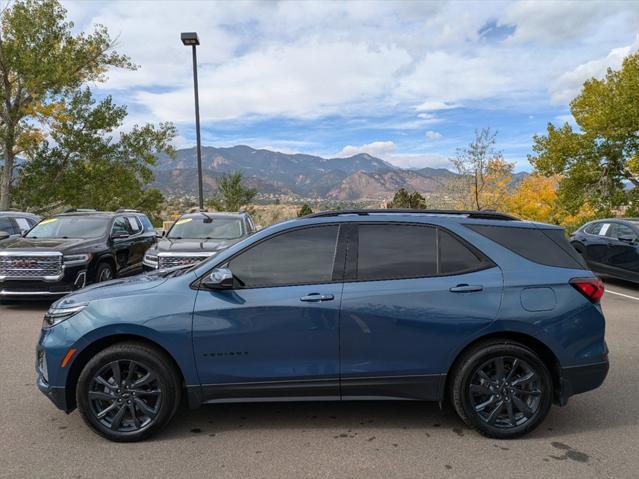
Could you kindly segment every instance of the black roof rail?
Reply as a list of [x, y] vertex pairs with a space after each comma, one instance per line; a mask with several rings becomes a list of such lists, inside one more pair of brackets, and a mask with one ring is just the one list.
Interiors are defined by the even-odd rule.
[[95, 212], [99, 211], [97, 209], [87, 208], [70, 208], [65, 210], [61, 213], [65, 213], [84, 212]]
[[137, 209], [127, 208], [120, 208], [115, 211], [117, 213], [123, 213], [127, 212], [132, 213], [139, 213], [141, 212]]
[[438, 215], [457, 215], [475, 219], [486, 219], [510, 221], [519, 221], [519, 218], [492, 210], [485, 210], [481, 211], [471, 210], [451, 210], [429, 209], [410, 209], [399, 208], [395, 209], [362, 209], [340, 210], [332, 210], [315, 213], [306, 216], [303, 218], [312, 218], [327, 217], [343, 215], [356, 215], [365, 216], [371, 214], [415, 214]]

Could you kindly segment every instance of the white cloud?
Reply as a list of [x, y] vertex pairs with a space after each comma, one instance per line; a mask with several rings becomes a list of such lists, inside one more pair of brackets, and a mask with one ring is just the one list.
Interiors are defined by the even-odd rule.
[[396, 149], [396, 144], [392, 141], [377, 141], [359, 146], [348, 145], [335, 155], [337, 157], [347, 157], [362, 153], [366, 153], [383, 159], [389, 155], [393, 154]]
[[[452, 103], [448, 103], [440, 101], [426, 101], [415, 107], [416, 111], [429, 111], [444, 110], [454, 108], [458, 106]], [[422, 114], [427, 116], [427, 113]]]
[[538, 1], [528, 0], [526, 1], [512, 2], [500, 18], [500, 24], [505, 25], [515, 25], [516, 29], [510, 40], [515, 43], [530, 42], [536, 42], [550, 44], [572, 40], [581, 40], [604, 22], [606, 18], [619, 15], [628, 29], [639, 22], [639, 4], [634, 1], [614, 1], [610, 0], [590, 1], [573, 0], [555, 1]]
[[608, 68], [616, 69], [620, 69], [624, 58], [630, 54], [639, 50], [639, 34], [634, 43], [624, 47], [613, 49], [607, 56], [593, 60], [587, 62], [579, 65], [572, 70], [561, 75], [550, 87], [550, 93], [551, 99], [554, 104], [563, 104], [569, 102], [578, 95], [585, 81], [593, 77], [601, 79], [605, 74]]
[[436, 131], [428, 130], [425, 135], [427, 139], [432, 141], [441, 139], [442, 138], [442, 134]]
[[[356, 108], [358, 104], [369, 104], [371, 100], [383, 95], [391, 86], [393, 74], [410, 60], [406, 53], [393, 47], [371, 48], [364, 43], [326, 42], [319, 39], [313, 39], [304, 43], [289, 45], [273, 45], [266, 49], [237, 57], [218, 67], [205, 67], [200, 70], [200, 96], [201, 114], [204, 121], [232, 119], [251, 115], [282, 116], [301, 118], [316, 118], [332, 113], [344, 113], [347, 107]], [[157, 93], [145, 91], [139, 92], [136, 99], [157, 116], [182, 121], [190, 121], [192, 116], [192, 87], [188, 87], [170, 91]]]
[[396, 153], [397, 145], [392, 141], [376, 141], [371, 143], [358, 146], [348, 145], [335, 155], [335, 157], [347, 157], [362, 153], [366, 153], [384, 160], [393, 165], [404, 168], [443, 167], [449, 168], [450, 164], [448, 157], [444, 155], [415, 153], [414, 154]]

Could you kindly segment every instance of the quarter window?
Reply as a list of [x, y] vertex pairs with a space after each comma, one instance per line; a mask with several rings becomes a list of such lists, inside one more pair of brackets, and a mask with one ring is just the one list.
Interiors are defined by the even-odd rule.
[[489, 261], [477, 255], [451, 234], [440, 228], [439, 231], [439, 247], [440, 257], [439, 274], [457, 274], [481, 269], [489, 265]]
[[265, 287], [300, 284], [327, 283], [332, 281], [333, 268], [339, 227], [335, 225], [327, 225], [290, 231], [270, 238], [258, 244], [243, 252], [229, 262], [229, 268], [243, 287]]

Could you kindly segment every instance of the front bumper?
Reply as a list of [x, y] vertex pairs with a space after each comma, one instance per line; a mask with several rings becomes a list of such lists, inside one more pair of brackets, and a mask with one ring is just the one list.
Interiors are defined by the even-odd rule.
[[37, 278], [23, 279], [8, 279], [0, 281], [0, 299], [21, 299], [38, 298], [59, 297], [70, 293], [85, 286], [87, 282], [87, 265], [65, 268], [63, 276], [58, 280], [46, 280]]
[[39, 374], [36, 383], [39, 390], [49, 398], [58, 409], [62, 410], [68, 414], [73, 410], [68, 407], [66, 395], [66, 391], [64, 387], [58, 387], [49, 385], [45, 380], [43, 376]]
[[604, 382], [609, 370], [609, 361], [606, 359], [600, 362], [577, 366], [561, 368], [560, 373], [560, 383], [561, 381], [560, 394], [558, 400], [559, 404], [564, 405], [568, 403], [568, 397], [598, 388]]

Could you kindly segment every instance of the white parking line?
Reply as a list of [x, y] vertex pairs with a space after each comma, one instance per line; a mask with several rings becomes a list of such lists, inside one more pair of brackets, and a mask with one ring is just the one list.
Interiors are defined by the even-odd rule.
[[621, 293], [606, 289], [605, 292], [608, 293], [613, 294], [627, 298], [632, 299], [639, 301], [639, 297], [637, 297]]

